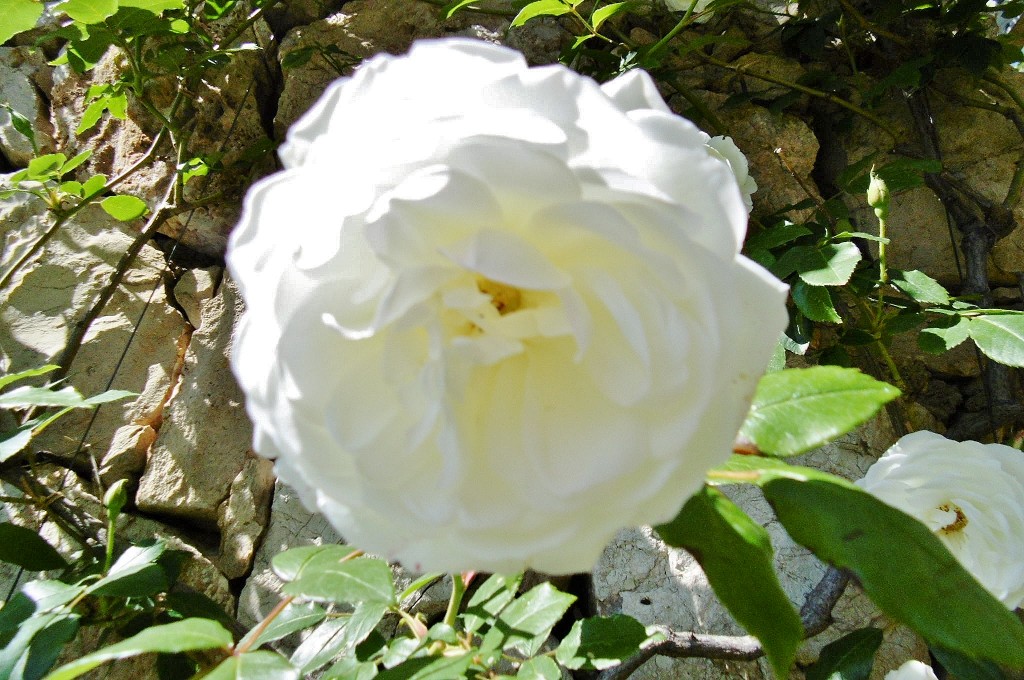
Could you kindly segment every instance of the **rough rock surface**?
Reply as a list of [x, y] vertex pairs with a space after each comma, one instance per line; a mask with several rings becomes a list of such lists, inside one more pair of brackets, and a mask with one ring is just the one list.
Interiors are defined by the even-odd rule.
[[[39, 154], [51, 153], [55, 151], [51, 133], [47, 104], [41, 93], [49, 92], [52, 87], [50, 68], [41, 52], [25, 47], [0, 47], [0, 103], [5, 103], [30, 122], [35, 133], [35, 141]], [[30, 159], [35, 155], [31, 141], [14, 127], [11, 113], [5, 109], [0, 109], [0, 154], [14, 167], [25, 167]]]
[[[622, 530], [609, 546], [594, 570], [594, 595], [598, 612], [604, 615], [620, 613], [630, 615], [646, 625], [662, 624], [676, 631], [731, 635], [746, 634], [718, 601], [697, 562], [687, 552], [665, 546], [649, 527]], [[798, 609], [825, 572], [825, 566], [788, 536], [759, 492], [754, 486], [732, 486], [723, 488], [728, 496], [768, 530], [775, 551], [774, 564], [784, 590]], [[893, 434], [881, 418], [828, 446], [793, 461], [852, 479], [860, 478], [873, 461], [893, 440]], [[741, 662], [656, 657], [647, 662], [632, 677], [638, 680], [715, 679], [730, 675], [769, 679], [772, 675], [765, 661]], [[822, 646], [855, 629], [887, 621], [859, 590], [850, 586], [834, 612], [835, 624], [830, 629], [805, 643], [798, 658], [802, 664], [814, 662]], [[927, 658], [926, 649], [913, 633], [901, 626], [892, 626], [877, 656], [872, 678], [877, 680], [909, 658]], [[792, 677], [803, 677], [797, 670]]]
[[140, 483], [136, 499], [139, 508], [145, 511], [182, 517], [208, 528], [217, 526], [220, 506], [228, 497], [233, 482], [246, 463], [251, 439], [251, 427], [243, 407], [243, 398], [232, 376], [228, 362], [231, 334], [241, 312], [242, 304], [232, 283], [226, 278], [220, 286], [217, 295], [200, 303], [201, 320], [190, 340], [180, 383], [165, 412], [165, 417]]
[[[175, 362], [177, 341], [184, 327], [181, 315], [167, 304], [163, 286], [164, 262], [159, 250], [145, 245], [112, 298], [92, 323], [69, 375], [69, 382], [87, 396], [109, 389], [124, 389], [140, 396], [107, 404], [92, 412], [80, 411], [64, 416], [60, 432], [78, 433], [77, 439], [48, 430], [37, 443], [60, 457], [71, 456], [81, 447], [99, 458], [107, 451], [117, 429], [127, 424], [148, 424], [157, 418], [169, 388]], [[131, 230], [92, 205], [62, 226], [45, 245], [40, 256], [25, 266], [0, 293], [0, 362], [9, 370], [22, 370], [53, 361], [64, 347], [78, 322], [94, 304], [102, 288], [107, 284], [119, 259], [135, 237]], [[0, 202], [0, 229], [4, 244], [2, 260], [4, 272], [53, 223], [38, 200], [16, 197]]]

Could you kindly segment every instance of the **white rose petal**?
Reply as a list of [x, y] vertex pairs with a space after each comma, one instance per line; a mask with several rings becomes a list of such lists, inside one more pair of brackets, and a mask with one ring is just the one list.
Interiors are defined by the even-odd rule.
[[353, 544], [421, 570], [513, 572], [527, 567], [558, 574], [590, 569], [609, 538], [622, 526], [667, 521], [702, 483], [706, 470], [724, 461], [785, 320], [785, 286], [739, 253], [748, 214], [731, 165], [707, 145], [707, 135], [666, 109], [648, 75], [635, 71], [601, 86], [558, 65], [531, 69], [515, 51], [474, 40], [418, 42], [405, 57], [378, 56], [335, 84], [292, 129], [280, 154], [287, 169], [253, 186], [229, 248], [228, 263], [247, 303], [232, 361], [255, 426], [255, 450], [277, 460], [277, 472]]
[[885, 680], [937, 680], [937, 677], [931, 667], [917, 660], [910, 660], [901, 665], [898, 669], [888, 672], [885, 676]]
[[921, 431], [904, 436], [877, 461], [857, 484], [882, 500], [916, 518], [933, 530], [965, 568], [997, 598], [1013, 610], [1024, 602], [1024, 484], [1024, 453], [1008, 446], [971, 441], [955, 442], [933, 432]]

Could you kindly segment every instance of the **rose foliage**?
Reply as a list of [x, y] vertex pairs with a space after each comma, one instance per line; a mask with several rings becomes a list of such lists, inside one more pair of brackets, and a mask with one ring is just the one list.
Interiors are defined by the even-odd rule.
[[277, 472], [353, 544], [418, 569], [510, 572], [530, 567], [555, 574], [588, 570], [617, 528], [668, 520], [701, 484], [708, 469], [724, 461], [786, 319], [784, 285], [738, 252], [746, 229], [745, 161], [728, 139], [715, 141], [667, 108], [647, 74], [635, 70], [601, 86], [561, 66], [528, 68], [520, 53], [482, 42], [456, 39], [417, 43], [406, 57], [378, 56], [364, 63], [352, 77], [338, 80], [291, 130], [279, 154], [286, 169], [253, 187], [230, 245], [228, 263], [249, 308], [237, 332], [233, 363], [255, 425], [255, 450], [277, 460]]

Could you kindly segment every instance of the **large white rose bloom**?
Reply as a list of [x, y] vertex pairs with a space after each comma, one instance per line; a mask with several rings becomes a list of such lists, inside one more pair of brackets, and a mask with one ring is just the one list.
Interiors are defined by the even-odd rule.
[[668, 520], [701, 484], [707, 470], [725, 459], [786, 318], [784, 285], [739, 253], [748, 214], [734, 174], [705, 144], [706, 135], [665, 107], [647, 74], [634, 71], [602, 86], [561, 66], [530, 68], [516, 51], [477, 41], [455, 39], [417, 43], [405, 57], [377, 56], [334, 85], [292, 129], [280, 154], [286, 169], [251, 188], [227, 260], [248, 307], [237, 333], [232, 362], [255, 425], [254, 449], [277, 460], [277, 471], [351, 543], [419, 570], [513, 572], [527, 567], [558, 574], [590, 569], [617, 528]]
[[885, 676], [884, 680], [937, 680], [937, 677], [931, 667], [918, 660], [910, 660], [901, 665], [898, 669], [888, 672]]
[[921, 431], [904, 436], [883, 455], [857, 484], [880, 499], [916, 518], [933, 530], [964, 567], [987, 589], [1011, 609], [1021, 606], [1024, 598], [1024, 453], [1008, 446], [971, 441], [955, 442], [933, 432]]

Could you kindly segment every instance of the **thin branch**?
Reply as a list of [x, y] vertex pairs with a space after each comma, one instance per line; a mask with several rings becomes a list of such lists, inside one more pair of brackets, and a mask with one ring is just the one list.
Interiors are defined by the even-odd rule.
[[[665, 636], [664, 640], [645, 648], [619, 665], [601, 672], [596, 680], [625, 680], [642, 665], [655, 656], [664, 656], [674, 658], [700, 658], [749, 661], [762, 657], [765, 652], [758, 639], [752, 635], [733, 636], [702, 634], [691, 632], [679, 632], [660, 626], [654, 629]], [[825, 630], [832, 622], [832, 611], [851, 579], [846, 572], [829, 567], [819, 582], [808, 595], [800, 612], [806, 637], [811, 637]]]

